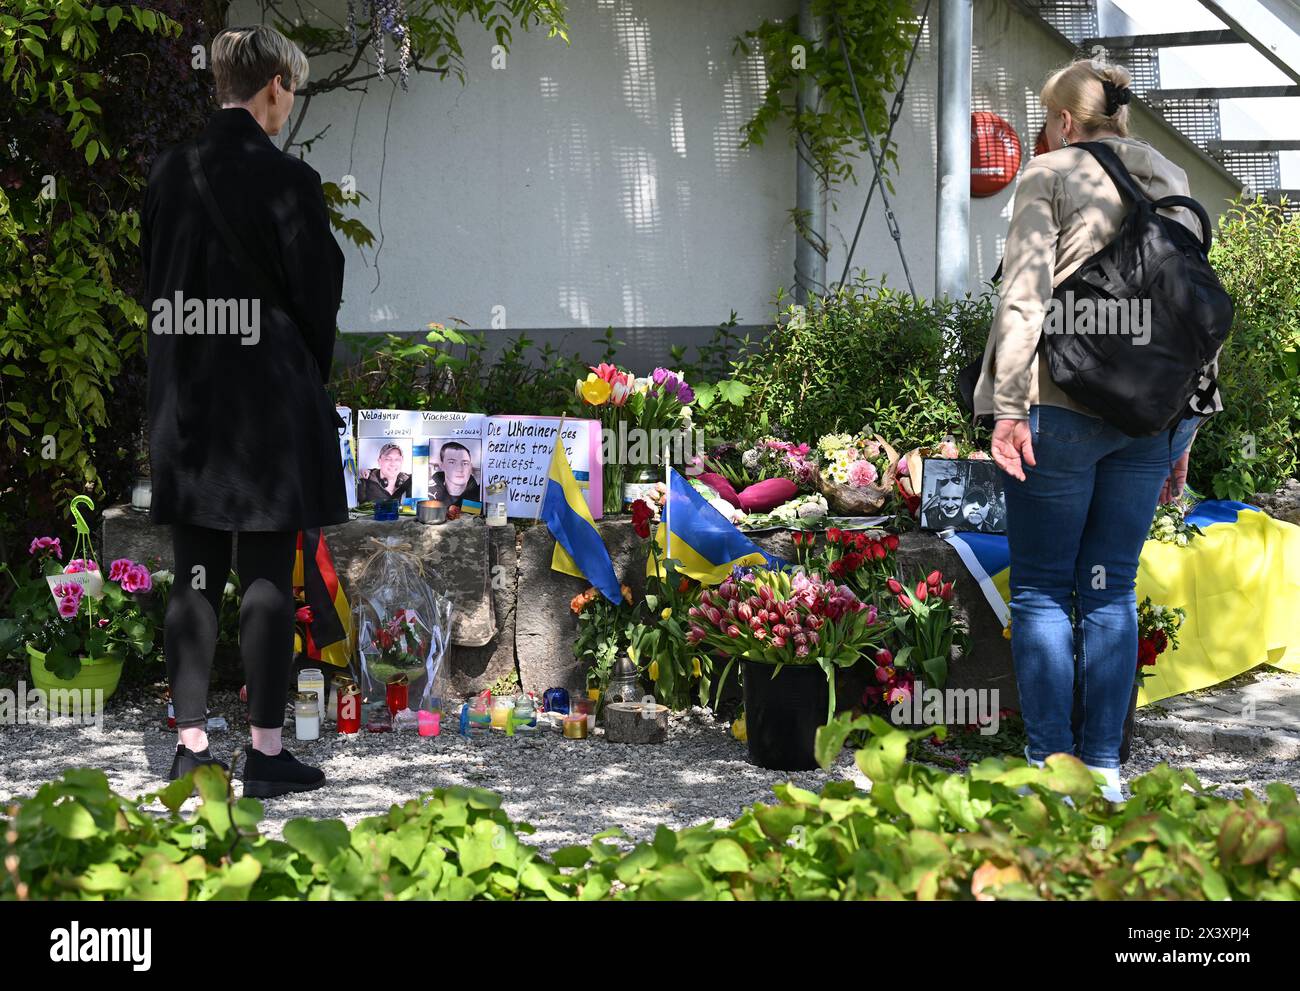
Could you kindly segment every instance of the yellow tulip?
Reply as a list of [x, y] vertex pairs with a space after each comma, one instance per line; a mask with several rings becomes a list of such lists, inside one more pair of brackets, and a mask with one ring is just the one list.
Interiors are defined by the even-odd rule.
[[662, 610], [661, 614], [661, 619], [666, 621], [671, 617], [672, 613], [671, 606]]
[[692, 661], [693, 676], [700, 677], [702, 676], [701, 667], [701, 662], [699, 657], [695, 657]]
[[657, 682], [659, 675], [659, 667], [657, 661], [652, 661], [648, 669], [651, 680]]
[[611, 396], [611, 387], [609, 383], [592, 374], [581, 385], [582, 398], [590, 405], [597, 406], [605, 404]]
[[741, 742], [747, 741], [747, 732], [746, 721], [744, 717], [741, 717], [732, 722], [731, 732], [734, 738]]

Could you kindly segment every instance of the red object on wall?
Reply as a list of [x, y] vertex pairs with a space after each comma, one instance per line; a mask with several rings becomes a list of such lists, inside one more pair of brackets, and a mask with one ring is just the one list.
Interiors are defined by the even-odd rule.
[[971, 195], [977, 197], [993, 196], [1015, 180], [1021, 160], [1021, 142], [1014, 128], [1004, 119], [988, 111], [977, 111], [971, 114]]

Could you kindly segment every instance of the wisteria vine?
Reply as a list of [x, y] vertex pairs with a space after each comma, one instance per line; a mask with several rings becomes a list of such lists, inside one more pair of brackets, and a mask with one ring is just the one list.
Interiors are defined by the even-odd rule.
[[[411, 44], [409, 27], [404, 0], [361, 0], [364, 9], [368, 11], [378, 74], [382, 76], [386, 73], [385, 35], [391, 37], [398, 49], [398, 68], [401, 86], [406, 90], [411, 62]], [[358, 43], [356, 28], [357, 16], [357, 0], [347, 0], [347, 26], [351, 44], [355, 48]]]

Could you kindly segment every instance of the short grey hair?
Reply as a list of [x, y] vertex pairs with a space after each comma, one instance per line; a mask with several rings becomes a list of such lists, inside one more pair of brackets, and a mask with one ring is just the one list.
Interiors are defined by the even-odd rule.
[[295, 91], [307, 80], [309, 67], [307, 58], [298, 46], [276, 29], [267, 25], [225, 29], [218, 34], [212, 43], [212, 66], [219, 103], [246, 102], [278, 75], [286, 87]]

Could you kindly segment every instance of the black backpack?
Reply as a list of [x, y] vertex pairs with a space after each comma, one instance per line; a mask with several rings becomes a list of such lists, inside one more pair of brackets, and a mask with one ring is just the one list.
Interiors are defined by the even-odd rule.
[[[1200, 379], [1202, 368], [1216, 357], [1232, 326], [1234, 306], [1208, 261], [1212, 227], [1205, 209], [1191, 197], [1175, 195], [1152, 201], [1139, 189], [1115, 152], [1098, 141], [1076, 144], [1093, 155], [1131, 205], [1116, 237], [1057, 286], [1040, 340], [1053, 380], [1068, 396], [1133, 438], [1159, 434], [1181, 419]], [[1198, 215], [1204, 235], [1199, 240], [1184, 224], [1155, 212], [1167, 207], [1186, 207]], [[1081, 312], [1092, 317], [1089, 325], [1076, 315]]]

